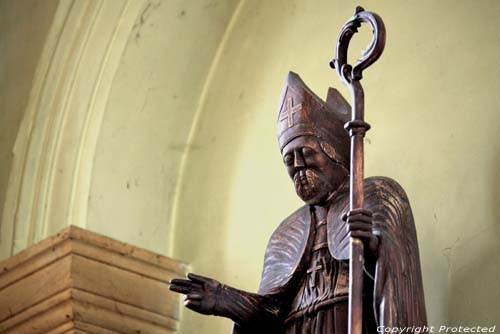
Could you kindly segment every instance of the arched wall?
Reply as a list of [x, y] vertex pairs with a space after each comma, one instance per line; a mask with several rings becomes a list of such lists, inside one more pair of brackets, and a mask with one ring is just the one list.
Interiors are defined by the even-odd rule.
[[[498, 68], [495, 63], [500, 47], [495, 23], [500, 10], [498, 2], [434, 1], [412, 2], [392, 1], [360, 4], [382, 15], [387, 25], [387, 47], [381, 59], [367, 71], [363, 80], [366, 94], [366, 118], [373, 126], [366, 139], [366, 175], [388, 175], [402, 183], [410, 198], [417, 225], [429, 321], [434, 325], [494, 325], [500, 321], [498, 314], [500, 287], [495, 277], [500, 276], [498, 210], [500, 129]], [[217, 278], [227, 284], [250, 291], [257, 290], [266, 242], [280, 221], [300, 205], [282, 165], [275, 134], [276, 109], [287, 70], [297, 71], [312, 89], [324, 97], [329, 86], [337, 87], [349, 101], [349, 93], [328, 66], [338, 30], [359, 3], [332, 1], [247, 1], [241, 6], [218, 63], [190, 145], [199, 149], [189, 152], [180, 190], [176, 221], [174, 256], [188, 261], [196, 273]], [[230, 321], [184, 312], [183, 333], [221, 333], [230, 331]], [[359, 39], [366, 43], [366, 34]]]
[[107, 2], [103, 1], [83, 1], [76, 0], [59, 2], [38, 63], [30, 94], [13, 150], [14, 155], [2, 220], [2, 244], [11, 247], [5, 255], [15, 253], [70, 224], [86, 226], [86, 204], [96, 136], [99, 130], [108, 90], [111, 84], [118, 61], [141, 3], [126, 1]]
[[[40, 53], [27, 104], [11, 102], [9, 108], [20, 108], [23, 112], [18, 132], [12, 134], [15, 144], [3, 140], [6, 153], [12, 152], [12, 160], [2, 163], [2, 171], [10, 171], [9, 179], [2, 190], [6, 193], [1, 228], [1, 258], [7, 257], [54, 233], [71, 223], [167, 255], [171, 249], [171, 218], [177, 179], [183, 154], [190, 149], [186, 144], [204, 85], [221, 38], [237, 3], [223, 1], [93, 0], [69, 0], [52, 3], [52, 10], [39, 11], [44, 20], [35, 21], [34, 25], [49, 22], [47, 36], [20, 34], [20, 38], [43, 40], [43, 49]], [[13, 33], [7, 36], [12, 40], [5, 46], [14, 53], [18, 52]], [[33, 7], [18, 14], [28, 17]], [[8, 21], [15, 28], [18, 23]], [[17, 6], [8, 2], [7, 7]]]
[[[16, 140], [30, 94], [39, 59], [58, 4], [58, 0], [45, 1], [43, 5], [39, 1], [27, 0], [23, 1], [0, 1], [0, 111], [0, 218], [3, 213], [9, 180], [14, 173], [11, 173], [11, 166], [14, 159], [13, 147]], [[0, 221], [0, 259], [11, 253], [12, 225]], [[28, 11], [30, 15], [26, 15]]]
[[[27, 52], [13, 47], [16, 34], [33, 42], [33, 58], [18, 63], [30, 64], [15, 91], [19, 96], [0, 106], [7, 123], [13, 126], [9, 136], [0, 137], [0, 150], [13, 155], [1, 163], [0, 194], [6, 194], [1, 226], [0, 257], [6, 257], [72, 223], [188, 262], [194, 271], [246, 290], [256, 291], [266, 242], [278, 223], [300, 205], [282, 165], [275, 137], [276, 107], [288, 69], [296, 72], [322, 97], [330, 85], [339, 89], [347, 99], [349, 94], [328, 66], [338, 30], [358, 3], [334, 1], [244, 1], [76, 0], [55, 2], [33, 12], [21, 8], [41, 30], [31, 35], [27, 29], [9, 33], [4, 45], [9, 52]], [[498, 236], [499, 156], [500, 129], [498, 68], [495, 64], [500, 50], [495, 22], [500, 13], [499, 2], [484, 0], [480, 2], [427, 0], [416, 3], [361, 3], [384, 17], [388, 31], [387, 47], [381, 59], [365, 74], [366, 117], [373, 127], [367, 136], [366, 175], [390, 175], [407, 189], [413, 208], [419, 237], [429, 320], [432, 324], [487, 325], [498, 323], [500, 262]], [[231, 322], [185, 311], [180, 333], [229, 333]], [[5, 96], [12, 87], [0, 86], [0, 96]], [[6, 1], [2, 6], [23, 6]], [[3, 21], [8, 26], [19, 22]]]
[[87, 228], [163, 254], [170, 254], [172, 246], [171, 239], [172, 218], [178, 177], [184, 155], [199, 148], [188, 143], [192, 123], [197, 111], [217, 49], [237, 4], [235, 1], [150, 1], [145, 3], [136, 19], [118, 66], [109, 94], [101, 130], [98, 137], [93, 164], [92, 177], [89, 194]]

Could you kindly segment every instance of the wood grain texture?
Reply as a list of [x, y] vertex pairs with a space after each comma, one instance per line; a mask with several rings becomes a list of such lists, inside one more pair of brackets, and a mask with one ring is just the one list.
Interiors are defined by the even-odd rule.
[[163, 256], [76, 227], [70, 226], [59, 233], [0, 263], [0, 333], [48, 333], [52, 334], [75, 333], [102, 333], [106, 334], [127, 333], [172, 333], [176, 332], [179, 316], [179, 299], [168, 290], [168, 282], [172, 277], [185, 274], [186, 265]]
[[87, 323], [75, 320], [74, 325], [75, 329], [81, 333], [96, 334], [123, 334], [123, 332], [119, 332], [108, 329], [103, 328], [96, 325], [94, 325]]
[[70, 332], [74, 329], [74, 325], [73, 321], [69, 321], [64, 323], [59, 326], [48, 331], [46, 334], [62, 334]]

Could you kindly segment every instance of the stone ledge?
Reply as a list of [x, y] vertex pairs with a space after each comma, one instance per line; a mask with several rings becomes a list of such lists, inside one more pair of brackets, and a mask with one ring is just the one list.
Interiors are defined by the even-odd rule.
[[187, 266], [185, 264], [140, 248], [76, 227], [70, 226], [54, 236], [40, 242], [10, 258], [0, 262], [0, 333], [24, 334], [45, 333], [57, 334], [70, 333], [112, 333], [149, 333], [153, 334], [174, 333], [177, 329], [179, 314], [179, 297], [168, 290], [168, 282], [171, 278], [185, 275]]

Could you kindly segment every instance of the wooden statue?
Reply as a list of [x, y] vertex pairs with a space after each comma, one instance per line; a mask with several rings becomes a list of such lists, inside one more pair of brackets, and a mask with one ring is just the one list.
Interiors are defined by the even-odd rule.
[[[415, 227], [411, 210], [406, 194], [399, 184], [387, 177], [371, 177], [363, 180], [363, 137], [369, 126], [363, 119], [363, 91], [360, 83], [362, 71], [378, 59], [384, 47], [385, 31], [381, 18], [358, 7], [355, 14], [344, 26], [340, 34], [335, 57], [331, 64], [353, 92], [353, 113], [349, 122], [350, 107], [337, 90], [330, 87], [326, 103], [315, 95], [295, 73], [289, 73], [283, 94], [278, 116], [278, 139], [285, 167], [295, 186], [296, 193], [306, 203], [282, 222], [271, 237], [265, 255], [264, 267], [258, 293], [245, 292], [222, 284], [213, 279], [189, 273], [187, 279], [172, 279], [169, 289], [186, 295], [185, 306], [199, 313], [230, 318], [235, 324], [233, 334], [345, 334], [375, 333], [383, 327], [426, 326], [426, 317], [418, 248]], [[369, 23], [375, 32], [372, 43], [354, 67], [347, 64], [347, 47], [352, 36], [363, 21]]]

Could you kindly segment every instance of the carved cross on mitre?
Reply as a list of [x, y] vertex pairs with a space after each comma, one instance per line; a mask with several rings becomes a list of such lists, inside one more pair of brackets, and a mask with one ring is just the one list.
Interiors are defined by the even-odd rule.
[[293, 97], [291, 96], [286, 99], [285, 106], [285, 110], [281, 113], [283, 114], [280, 118], [279, 120], [282, 121], [287, 120], [288, 125], [288, 129], [294, 125], [294, 120], [293, 115], [298, 112], [302, 110], [302, 103], [301, 103], [297, 105], [293, 106]]

